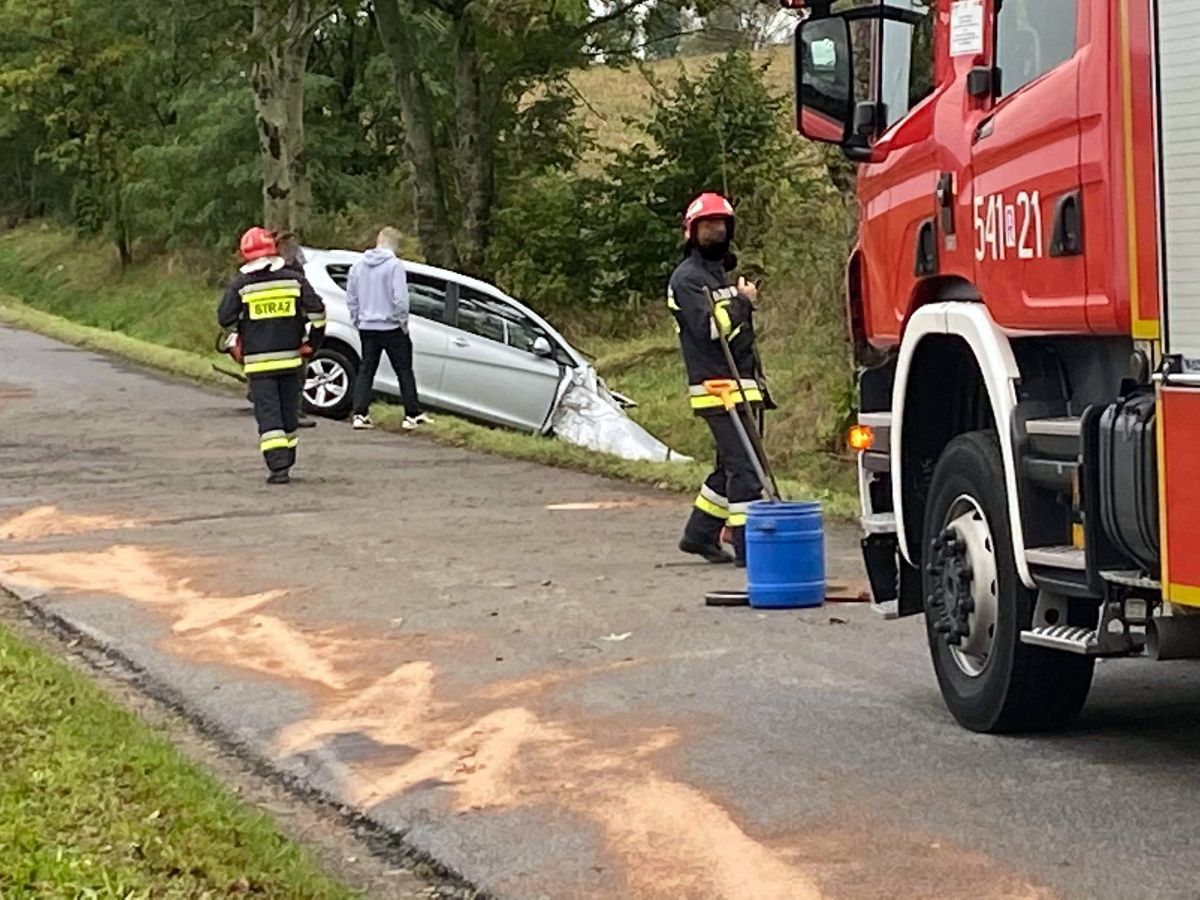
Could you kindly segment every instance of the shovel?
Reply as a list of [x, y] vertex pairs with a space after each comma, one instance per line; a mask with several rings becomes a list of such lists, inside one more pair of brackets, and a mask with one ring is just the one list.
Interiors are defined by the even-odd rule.
[[730, 415], [745, 450], [750, 458], [761, 486], [763, 498], [769, 502], [778, 503], [781, 499], [773, 478], [768, 473], [738, 409], [739, 395], [744, 399], [745, 395], [739, 380], [729, 379], [704, 381], [704, 387], [707, 393], [718, 398], [725, 409]]
[[[749, 446], [757, 474], [763, 487], [764, 497], [773, 502], [782, 502], [782, 497], [769, 462], [761, 436], [753, 416], [728, 339], [717, 327], [717, 336], [732, 378], [728, 382], [721, 380], [721, 384], [729, 384], [739, 395], [739, 400], [734, 401], [734, 407], [730, 408], [744, 443]], [[716, 320], [716, 305], [710, 290], [705, 286], [704, 290], [715, 325]], [[735, 405], [740, 401], [745, 407], [749, 424], [749, 431], [737, 413]], [[710, 382], [705, 382], [706, 390]]]

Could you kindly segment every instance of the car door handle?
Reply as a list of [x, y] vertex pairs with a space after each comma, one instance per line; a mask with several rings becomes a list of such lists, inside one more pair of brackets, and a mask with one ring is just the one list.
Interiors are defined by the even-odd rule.
[[458, 347], [465, 348], [470, 346], [470, 342], [463, 338], [454, 338], [453, 341], [454, 345]]

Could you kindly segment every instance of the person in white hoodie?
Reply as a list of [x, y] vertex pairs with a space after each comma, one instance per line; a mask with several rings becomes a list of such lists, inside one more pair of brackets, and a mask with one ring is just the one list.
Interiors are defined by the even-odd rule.
[[374, 382], [382, 355], [386, 353], [398, 377], [405, 413], [404, 429], [410, 430], [432, 421], [420, 408], [413, 369], [413, 346], [409, 331], [410, 305], [405, 268], [397, 256], [401, 233], [388, 226], [379, 233], [376, 248], [368, 251], [349, 271], [347, 289], [347, 302], [353, 325], [359, 331], [362, 347], [362, 363], [357, 375], [353, 401], [353, 427], [360, 430], [374, 428], [369, 414]]

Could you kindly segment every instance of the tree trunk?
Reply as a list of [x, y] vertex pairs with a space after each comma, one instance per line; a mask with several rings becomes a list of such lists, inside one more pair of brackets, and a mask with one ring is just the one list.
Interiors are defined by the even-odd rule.
[[284, 146], [288, 148], [287, 152], [291, 187], [291, 200], [287, 230], [300, 235], [310, 222], [312, 203], [312, 189], [308, 171], [304, 116], [305, 104], [304, 80], [307, 69], [307, 62], [312, 41], [310, 35], [300, 48], [295, 48], [293, 59], [294, 66], [289, 73], [287, 96], [287, 111]]
[[118, 173], [114, 172], [110, 174], [110, 180], [112, 223], [112, 236], [117, 248], [122, 271], [126, 270], [133, 262], [132, 241], [128, 219], [125, 207], [122, 182]]
[[307, 225], [311, 210], [311, 193], [304, 147], [304, 82], [315, 23], [313, 19], [315, 4], [310, 0], [287, 0], [285, 9], [276, 9], [270, 0], [255, 0], [253, 23], [254, 60], [251, 67], [251, 83], [254, 97], [262, 170], [264, 224], [268, 229], [301, 232]]
[[402, 14], [397, 0], [377, 0], [375, 11], [380, 37], [392, 67], [401, 107], [407, 154], [414, 171], [418, 235], [426, 258], [431, 264], [452, 269], [458, 268], [459, 260], [450, 222], [434, 127], [431, 98], [417, 63], [418, 58], [412, 36], [412, 25]]
[[482, 76], [476, 42], [476, 30], [473, 11], [468, 7], [454, 21], [455, 47], [455, 117], [457, 144], [455, 158], [459, 191], [464, 213], [460, 250], [462, 265], [469, 274], [484, 275], [485, 258], [490, 236], [490, 225], [494, 188], [494, 158], [489, 124], [491, 117], [483, 105]]

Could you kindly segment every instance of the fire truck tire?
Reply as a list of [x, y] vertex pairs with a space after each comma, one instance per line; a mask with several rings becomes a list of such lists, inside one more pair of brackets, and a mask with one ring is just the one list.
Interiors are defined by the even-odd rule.
[[1021, 583], [1014, 562], [1003, 461], [999, 441], [993, 432], [974, 432], [958, 436], [947, 446], [934, 470], [925, 514], [923, 583], [927, 632], [935, 671], [944, 700], [959, 723], [972, 731], [994, 733], [1045, 731], [1065, 727], [1076, 717], [1087, 697], [1095, 665], [1092, 658], [1022, 644], [1019, 634], [1031, 625], [1036, 596]]

